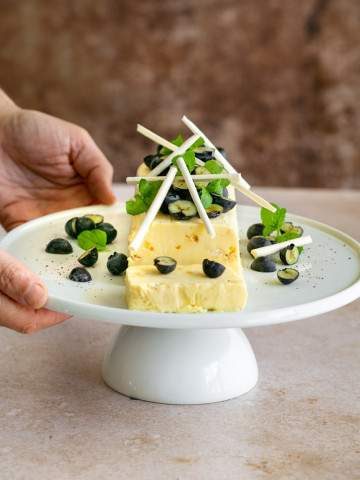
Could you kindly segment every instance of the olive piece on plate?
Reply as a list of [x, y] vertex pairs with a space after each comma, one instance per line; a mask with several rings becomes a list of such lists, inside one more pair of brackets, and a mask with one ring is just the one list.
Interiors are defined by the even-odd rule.
[[90, 274], [85, 268], [81, 267], [76, 267], [71, 270], [71, 271], [69, 275], [69, 279], [76, 282], [88, 282], [92, 280], [92, 278]]
[[196, 158], [198, 158], [200, 160], [205, 161], [205, 162], [212, 159], [213, 158], [214, 150], [215, 149], [203, 146], [201, 147], [197, 147], [192, 150], [194, 151]]
[[268, 238], [261, 236], [253, 236], [249, 241], [247, 245], [247, 249], [250, 254], [251, 252], [251, 250], [271, 245], [272, 243]]
[[169, 204], [168, 207], [169, 212], [172, 217], [177, 220], [189, 220], [197, 215], [197, 210], [195, 205], [192, 201], [186, 200], [178, 200]]
[[300, 254], [298, 248], [293, 244], [292, 244], [287, 247], [282, 249], [279, 253], [280, 259], [284, 265], [292, 265], [296, 263], [297, 263]]
[[225, 213], [229, 211], [235, 207], [236, 205], [236, 201], [230, 199], [224, 196], [223, 196], [216, 194], [212, 194], [213, 203], [219, 205], [223, 207], [223, 213]]
[[299, 275], [299, 271], [294, 268], [286, 268], [278, 270], [277, 275], [277, 276], [279, 280], [282, 284], [287, 285], [293, 282], [298, 279]]
[[220, 276], [224, 273], [225, 269], [225, 266], [218, 262], [207, 259], [204, 259], [202, 265], [204, 274], [208, 277], [211, 278], [216, 278]]
[[120, 275], [124, 273], [128, 266], [128, 259], [126, 255], [122, 253], [114, 252], [114, 253], [110, 255], [107, 261], [107, 268], [111, 274], [115, 275], [116, 276]]
[[169, 204], [173, 202], [181, 199], [180, 195], [171, 189], [170, 189], [167, 194], [160, 208], [160, 211], [165, 214], [168, 214], [169, 212], [168, 208]]
[[107, 237], [107, 244], [112, 243], [115, 239], [117, 235], [117, 231], [112, 224], [104, 222], [105, 223], [100, 223], [100, 224], [96, 226], [96, 228], [105, 232]]
[[103, 222], [104, 221], [104, 217], [102, 215], [96, 214], [87, 214], [83, 216], [93, 221], [95, 225], [96, 226]]
[[257, 258], [251, 263], [250, 268], [253, 270], [260, 272], [272, 272], [276, 271], [276, 267], [275, 263], [271, 260], [271, 258], [267, 256], [268, 257], [259, 257]]
[[165, 256], [159, 256], [154, 259], [154, 264], [155, 266], [161, 274], [168, 274], [174, 271], [177, 265], [177, 264], [176, 260], [171, 257]]
[[46, 247], [46, 251], [47, 253], [58, 254], [68, 254], [73, 252], [73, 250], [72, 246], [69, 242], [68, 240], [61, 238], [57, 238], [52, 240], [48, 243]]
[[65, 226], [65, 230], [68, 235], [72, 238], [76, 238], [77, 237], [76, 226], [76, 222], [78, 217], [73, 217], [66, 222]]
[[263, 235], [264, 225], [261, 223], [257, 223], [250, 226], [247, 231], [247, 238], [250, 239], [256, 236], [261, 236]]
[[291, 229], [292, 230], [290, 231], [296, 233], [300, 238], [303, 235], [304, 231], [302, 227], [300, 226], [295, 226]]
[[281, 227], [280, 230], [282, 233], [286, 233], [290, 231], [294, 228], [294, 226], [292, 222], [284, 222]]
[[224, 212], [224, 208], [220, 205], [215, 204], [211, 204], [207, 209], [206, 207], [206, 212], [209, 218], [212, 219], [217, 217]]
[[98, 258], [98, 251], [96, 247], [94, 247], [86, 251], [78, 258], [78, 262], [86, 267], [90, 267], [92, 266], [97, 262]]
[[82, 231], [88, 230], [92, 230], [95, 229], [95, 223], [91, 219], [84, 216], [80, 217], [77, 217], [75, 225], [77, 237]]
[[187, 200], [191, 198], [190, 193], [186, 184], [185, 180], [177, 179], [176, 176], [172, 186], [173, 191], [178, 194], [181, 198], [182, 199]]

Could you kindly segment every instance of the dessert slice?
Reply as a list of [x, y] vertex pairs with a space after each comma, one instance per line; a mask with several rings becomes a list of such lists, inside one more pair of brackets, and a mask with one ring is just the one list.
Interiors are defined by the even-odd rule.
[[178, 265], [175, 271], [167, 275], [161, 275], [153, 265], [141, 265], [128, 268], [126, 276], [127, 300], [129, 309], [144, 311], [173, 312], [240, 311], [245, 306], [247, 299], [247, 290], [242, 272], [235, 272], [230, 268], [226, 268], [223, 274], [217, 278], [208, 278], [203, 272], [201, 263], [191, 265]]

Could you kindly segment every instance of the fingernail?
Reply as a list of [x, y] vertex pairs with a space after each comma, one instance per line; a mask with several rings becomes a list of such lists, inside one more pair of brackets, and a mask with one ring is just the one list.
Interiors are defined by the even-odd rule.
[[24, 295], [24, 299], [26, 303], [30, 306], [34, 308], [40, 308], [45, 304], [46, 300], [46, 291], [43, 285], [39, 283], [34, 283], [28, 288]]

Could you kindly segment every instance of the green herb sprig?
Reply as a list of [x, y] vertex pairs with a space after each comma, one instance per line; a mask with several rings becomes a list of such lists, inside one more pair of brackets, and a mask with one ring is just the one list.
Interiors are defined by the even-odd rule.
[[106, 249], [107, 237], [106, 233], [102, 230], [98, 229], [88, 230], [83, 231], [77, 236], [77, 240], [78, 244], [82, 249], [87, 250], [96, 247], [98, 251], [102, 251]]

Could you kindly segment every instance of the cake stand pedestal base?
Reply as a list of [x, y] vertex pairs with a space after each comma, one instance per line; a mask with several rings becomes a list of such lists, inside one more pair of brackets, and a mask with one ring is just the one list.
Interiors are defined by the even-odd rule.
[[124, 326], [120, 330], [104, 359], [103, 368], [103, 380], [113, 389], [129, 397], [154, 402], [169, 404], [202, 404], [222, 401], [242, 395], [254, 387], [258, 379], [258, 371], [256, 359], [249, 341], [241, 329], [237, 328], [215, 329], [165, 329]]

